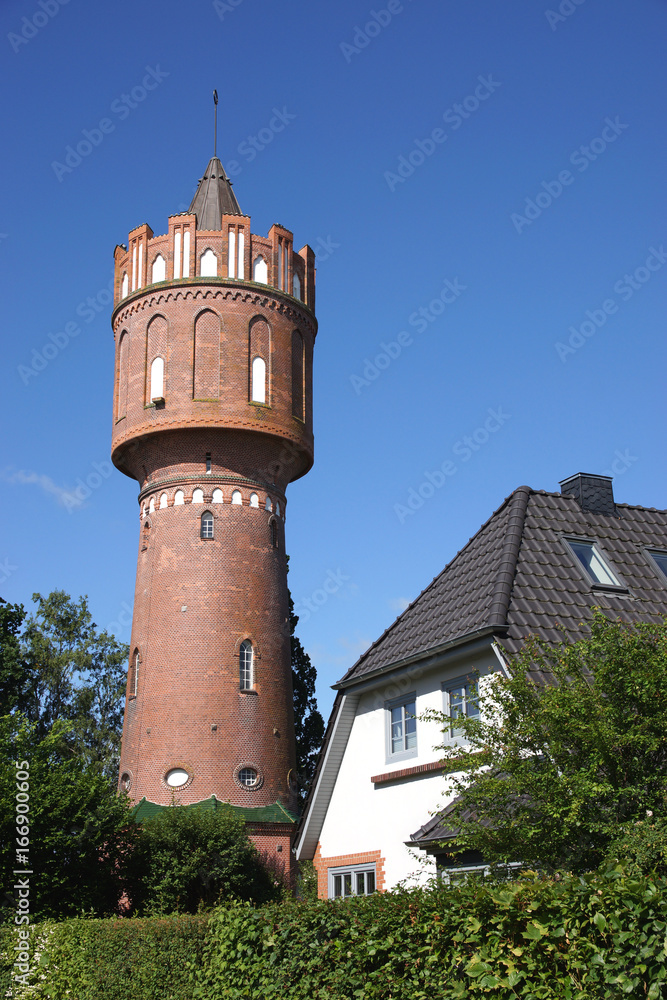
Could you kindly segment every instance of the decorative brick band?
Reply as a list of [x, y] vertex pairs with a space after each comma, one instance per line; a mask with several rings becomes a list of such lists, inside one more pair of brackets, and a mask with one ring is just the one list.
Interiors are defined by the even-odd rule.
[[414, 778], [424, 777], [437, 772], [443, 773], [445, 769], [445, 764], [441, 761], [436, 761], [428, 763], [373, 776], [369, 779], [376, 785]]
[[375, 863], [376, 867], [376, 888], [379, 892], [384, 890], [385, 882], [385, 873], [384, 868], [385, 860], [379, 850], [363, 852], [341, 856], [323, 857], [321, 853], [321, 846], [319, 841], [313, 859], [313, 864], [317, 872], [318, 884], [318, 898], [328, 898], [328, 868], [337, 868], [349, 865], [355, 865]]

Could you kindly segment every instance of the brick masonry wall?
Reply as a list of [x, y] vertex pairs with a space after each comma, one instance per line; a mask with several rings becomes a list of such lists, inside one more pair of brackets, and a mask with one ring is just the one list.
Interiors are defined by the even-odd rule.
[[[112, 459], [119, 469], [139, 482], [140, 532], [130, 663], [139, 655], [136, 690], [128, 685], [120, 771], [131, 797], [159, 803], [200, 801], [213, 795], [238, 806], [255, 807], [278, 802], [295, 809], [295, 763], [284, 530], [286, 484], [307, 472], [312, 463], [312, 355], [317, 323], [308, 308], [276, 289], [247, 282], [194, 278], [141, 288], [118, 303], [113, 317], [116, 357]], [[303, 421], [292, 416], [292, 331], [300, 331], [306, 348], [304, 384], [306, 407]], [[255, 343], [259, 343], [267, 365], [267, 404], [250, 401], [250, 374]], [[169, 260], [170, 244], [142, 226], [130, 236], [143, 240], [143, 282], [158, 248]], [[254, 683], [252, 691], [239, 690], [239, 646], [250, 638], [254, 652]], [[150, 366], [156, 354], [164, 358], [163, 402], [151, 403]], [[256, 831], [273, 853], [282, 842], [289, 859], [289, 835]], [[164, 779], [172, 768], [183, 768], [190, 775], [186, 784], [172, 791]], [[255, 767], [261, 780], [250, 789], [237, 780], [241, 767]], [[129, 255], [116, 249], [117, 298]], [[201, 539], [201, 514], [213, 514], [214, 538]], [[204, 491], [204, 504], [191, 502], [194, 488]], [[233, 489], [241, 491], [242, 504], [230, 504]], [[213, 490], [222, 490], [223, 503], [213, 503]], [[263, 323], [259, 340], [251, 332], [259, 320]], [[175, 504], [178, 489], [183, 491], [185, 503]]]
[[318, 888], [318, 898], [328, 899], [328, 870], [332, 868], [371, 863], [375, 862], [376, 868], [376, 888], [379, 892], [384, 890], [385, 883], [384, 860], [379, 850], [363, 852], [341, 856], [323, 857], [321, 853], [321, 846], [319, 842], [312, 862], [317, 872]]

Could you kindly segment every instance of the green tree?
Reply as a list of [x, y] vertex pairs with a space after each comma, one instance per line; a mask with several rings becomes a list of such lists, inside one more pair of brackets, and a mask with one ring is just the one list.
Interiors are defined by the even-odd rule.
[[547, 869], [590, 870], [616, 855], [640, 868], [667, 870], [667, 624], [629, 624], [609, 620], [598, 611], [592, 622], [590, 638], [551, 648], [532, 638], [510, 666], [511, 676], [480, 685], [481, 717], [457, 720], [468, 745], [442, 747], [454, 790], [461, 795], [446, 823], [457, 830], [456, 847], [479, 849], [489, 862], [520, 861]]
[[0, 717], [17, 709], [25, 709], [30, 698], [31, 677], [27, 665], [22, 658], [20, 635], [26, 615], [23, 605], [7, 603], [0, 597]]
[[244, 820], [228, 806], [212, 809], [174, 805], [144, 821], [136, 861], [140, 874], [130, 892], [134, 910], [148, 914], [193, 913], [232, 898], [260, 903], [278, 899], [282, 892], [282, 884], [266, 868], [246, 832]]
[[316, 670], [295, 633], [298, 617], [295, 613], [293, 599], [289, 593], [289, 612], [291, 655], [297, 769], [299, 788], [299, 797], [302, 802], [314, 773], [324, 733], [324, 721], [318, 709], [315, 692]]
[[[72, 740], [72, 722], [56, 721], [46, 735], [40, 734], [38, 726], [16, 713], [0, 718], [0, 758], [4, 762], [0, 774], [0, 867], [5, 894], [2, 905], [5, 912], [15, 906], [10, 888], [16, 881], [15, 870], [30, 869], [30, 911], [33, 918], [62, 918], [85, 912], [103, 916], [117, 912], [119, 901], [132, 880], [132, 857], [140, 827], [132, 820], [127, 799], [114, 794], [96, 764], [81, 757]], [[17, 792], [23, 804], [27, 795], [28, 812], [17, 813]]]
[[69, 720], [72, 724], [68, 731], [71, 739], [76, 741], [79, 752], [98, 764], [115, 788], [119, 761], [127, 667], [128, 647], [106, 632], [98, 630], [89, 611], [87, 596], [74, 601], [65, 591], [57, 590], [46, 596], [32, 594], [38, 609], [26, 622], [21, 639], [21, 653], [29, 683], [29, 697], [25, 706], [28, 718], [36, 724], [38, 734], [45, 736], [57, 720]]

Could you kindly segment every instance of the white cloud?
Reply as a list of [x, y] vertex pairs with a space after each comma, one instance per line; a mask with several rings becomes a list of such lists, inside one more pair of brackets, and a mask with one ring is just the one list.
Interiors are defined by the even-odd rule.
[[3, 480], [13, 485], [23, 485], [36, 486], [48, 495], [54, 497], [59, 505], [69, 510], [83, 506], [83, 502], [74, 493], [55, 483], [49, 476], [32, 471], [19, 470], [15, 471], [4, 469], [0, 475]]

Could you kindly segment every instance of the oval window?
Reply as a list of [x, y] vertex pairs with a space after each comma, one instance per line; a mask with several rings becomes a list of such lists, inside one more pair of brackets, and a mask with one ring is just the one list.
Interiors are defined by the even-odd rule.
[[165, 779], [168, 785], [175, 788], [180, 787], [187, 783], [190, 777], [187, 771], [181, 768], [174, 768], [167, 773]]

